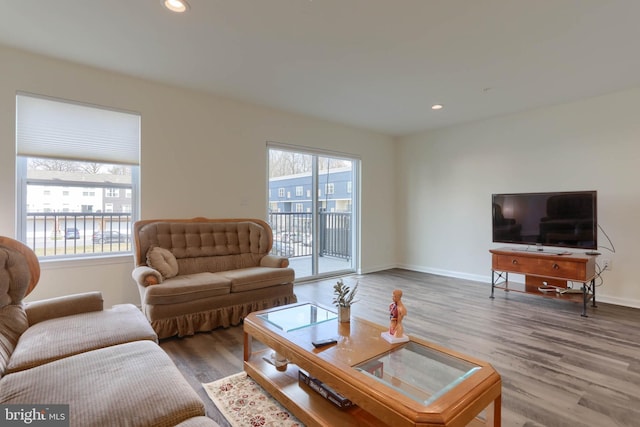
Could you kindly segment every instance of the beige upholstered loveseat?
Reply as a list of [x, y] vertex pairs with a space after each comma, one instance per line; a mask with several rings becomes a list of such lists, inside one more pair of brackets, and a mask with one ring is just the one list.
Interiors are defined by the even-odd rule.
[[239, 324], [246, 315], [253, 311], [298, 301], [293, 291], [294, 270], [288, 267], [288, 258], [269, 255], [273, 242], [272, 230], [265, 221], [257, 219], [217, 219], [195, 218], [189, 219], [142, 220], [134, 223], [135, 261], [136, 266], [132, 274], [141, 295], [141, 307], [159, 337], [182, 336]]
[[[117, 305], [110, 309], [104, 309], [101, 292], [93, 292], [50, 299], [23, 304], [22, 300], [36, 285], [40, 276], [39, 260], [28, 247], [12, 239], [0, 236], [0, 404], [21, 405], [26, 413], [35, 405], [68, 405], [68, 420], [70, 426], [218, 426], [213, 420], [205, 417], [204, 404], [167, 355], [157, 344], [157, 336], [140, 310], [132, 304]], [[4, 411], [0, 416], [0, 426], [6, 419]]]

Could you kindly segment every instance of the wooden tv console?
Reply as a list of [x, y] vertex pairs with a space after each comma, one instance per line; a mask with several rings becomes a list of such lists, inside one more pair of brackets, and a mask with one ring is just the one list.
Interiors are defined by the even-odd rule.
[[[596, 271], [595, 256], [590, 255], [556, 251], [550, 252], [530, 250], [519, 250], [511, 248], [490, 249], [492, 256], [492, 285], [490, 298], [494, 299], [494, 289], [502, 289], [506, 291], [522, 292], [577, 302], [582, 302], [582, 316], [587, 317], [586, 310], [588, 301], [592, 301], [592, 306], [596, 308], [595, 285]], [[525, 284], [509, 282], [509, 273], [525, 275]], [[568, 282], [578, 282], [582, 285], [580, 293], [572, 293], [572, 288], [568, 287]], [[543, 291], [543, 288], [558, 290]]]

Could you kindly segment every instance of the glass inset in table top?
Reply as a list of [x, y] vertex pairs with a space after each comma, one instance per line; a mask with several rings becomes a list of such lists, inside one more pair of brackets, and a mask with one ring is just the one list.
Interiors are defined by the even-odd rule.
[[434, 402], [448, 391], [452, 389], [482, 367], [413, 342], [409, 342], [404, 345], [382, 355], [355, 366], [357, 370], [396, 390], [414, 400], [426, 406]]
[[293, 331], [332, 320], [338, 318], [336, 313], [309, 303], [293, 307], [289, 307], [278, 310], [271, 310], [265, 313], [256, 316], [266, 321], [286, 332]]

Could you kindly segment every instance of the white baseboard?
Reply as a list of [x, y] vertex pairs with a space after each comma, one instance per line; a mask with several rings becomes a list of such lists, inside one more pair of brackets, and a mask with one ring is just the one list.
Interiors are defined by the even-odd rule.
[[397, 268], [407, 269], [408, 270], [438, 275], [448, 277], [450, 277], [473, 281], [482, 282], [490, 284], [491, 282], [491, 276], [485, 276], [454, 271], [433, 268], [413, 265], [398, 265]]
[[371, 267], [364, 269], [362, 269], [358, 270], [358, 274], [367, 274], [382, 271], [391, 269], [396, 268], [402, 268], [394, 264], [390, 265], [379, 266]]
[[615, 305], [623, 306], [633, 308], [640, 308], [640, 300], [635, 300], [624, 299], [617, 297], [613, 297], [599, 294], [596, 288], [596, 303], [600, 302]]
[[[402, 264], [395, 267], [408, 270], [450, 277], [486, 283], [489, 287], [490, 291], [491, 276], [478, 275], [461, 272], [439, 269], [413, 265], [402, 265]], [[599, 302], [627, 307], [634, 308], [640, 308], [640, 300], [628, 299], [604, 295], [603, 295], [597, 287], [596, 292], [596, 301]], [[515, 282], [519, 283], [523, 283], [523, 280], [519, 280], [516, 278]]]

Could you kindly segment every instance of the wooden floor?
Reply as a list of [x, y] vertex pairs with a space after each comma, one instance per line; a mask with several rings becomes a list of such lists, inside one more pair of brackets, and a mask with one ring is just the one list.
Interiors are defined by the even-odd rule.
[[[495, 299], [489, 299], [490, 284], [394, 269], [360, 276], [346, 276], [344, 282], [354, 284], [359, 281], [358, 303], [352, 307], [352, 314], [385, 325], [388, 321], [388, 307], [393, 289], [400, 288], [404, 293], [403, 300], [408, 311], [405, 321], [405, 332], [490, 362], [503, 378], [503, 403], [502, 422], [505, 427], [576, 426], [640, 426], [640, 310], [601, 303], [596, 308], [588, 307], [588, 317], [580, 317], [581, 304], [512, 292], [497, 291]], [[166, 339], [160, 343], [205, 402], [208, 415], [222, 426], [229, 426], [205, 394], [201, 384], [242, 371], [242, 326], [195, 335], [191, 337]], [[331, 306], [333, 284], [335, 279], [296, 285], [295, 291], [300, 301], [313, 301]]]

